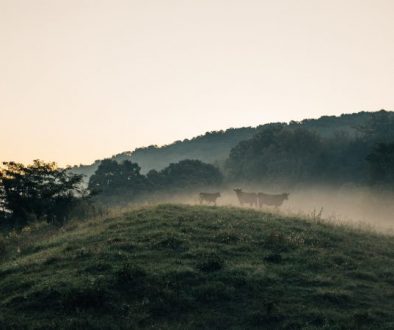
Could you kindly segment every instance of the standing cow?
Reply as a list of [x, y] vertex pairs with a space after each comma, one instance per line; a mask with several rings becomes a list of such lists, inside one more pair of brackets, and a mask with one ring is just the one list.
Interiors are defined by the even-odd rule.
[[264, 204], [269, 206], [273, 206], [277, 208], [281, 206], [283, 204], [284, 200], [288, 200], [289, 194], [290, 193], [276, 194], [271, 194], [261, 193], [262, 192], [258, 193], [258, 197], [259, 207], [261, 208]]
[[244, 203], [245, 204], [249, 204], [249, 206], [254, 207], [252, 206], [257, 206], [257, 194], [252, 192], [243, 192], [242, 189], [234, 189], [235, 192], [242, 207]]
[[219, 192], [215, 193], [205, 193], [201, 192], [199, 195], [199, 200], [201, 205], [202, 204], [205, 202], [210, 203], [214, 203], [212, 204], [216, 205], [217, 199], [222, 196], [221, 195]]

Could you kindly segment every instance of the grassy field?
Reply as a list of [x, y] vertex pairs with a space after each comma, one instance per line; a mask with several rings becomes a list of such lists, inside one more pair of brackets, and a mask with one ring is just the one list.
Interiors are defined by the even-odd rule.
[[80, 222], [72, 222], [61, 229], [42, 224], [0, 237], [0, 329], [137, 329], [141, 328], [174, 329], [394, 329], [394, 237], [308, 220], [281, 216], [236, 208], [171, 205], [160, 205], [127, 211], [123, 214]]

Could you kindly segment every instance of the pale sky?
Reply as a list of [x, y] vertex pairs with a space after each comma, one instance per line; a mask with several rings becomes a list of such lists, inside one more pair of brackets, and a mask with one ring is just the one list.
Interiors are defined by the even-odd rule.
[[10, 160], [29, 162], [36, 158], [66, 164], [88, 163], [120, 152], [152, 144], [163, 144], [201, 134], [207, 131], [246, 126], [254, 126], [273, 121], [286, 121], [367, 110], [394, 109], [394, 0], [146, 0], [0, 0], [0, 161]]

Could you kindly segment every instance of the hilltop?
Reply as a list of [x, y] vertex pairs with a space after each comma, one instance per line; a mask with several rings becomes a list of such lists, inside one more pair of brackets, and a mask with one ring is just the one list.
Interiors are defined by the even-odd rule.
[[33, 329], [127, 329], [134, 328], [189, 329], [243, 329], [247, 328], [320, 329], [389, 329], [394, 327], [394, 242], [392, 237], [324, 223], [316, 219], [301, 219], [237, 208], [176, 205], [169, 204], [135, 209], [82, 222], [71, 222], [60, 229], [43, 224], [25, 228], [21, 233], [12, 232], [0, 241], [0, 329], [26, 328]]
[[[117, 154], [109, 158], [120, 162], [126, 160], [130, 160], [138, 163], [141, 167], [143, 173], [147, 173], [150, 169], [160, 170], [173, 163], [186, 159], [196, 159], [208, 163], [218, 165], [222, 165], [229, 155], [231, 150], [241, 142], [250, 139], [263, 129], [275, 123], [270, 123], [253, 127], [231, 128], [226, 130], [209, 132], [191, 139], [185, 139], [181, 141], [176, 141], [168, 145], [160, 146], [149, 146]], [[371, 118], [373, 112], [363, 112], [348, 114], [344, 114], [340, 116], [323, 116], [317, 119], [306, 119], [298, 122], [292, 121], [288, 124], [294, 127], [302, 127], [312, 130], [325, 137], [331, 137], [341, 132], [352, 136], [357, 134], [358, 128], [366, 124]], [[92, 165], [82, 165], [73, 167], [72, 171], [77, 174], [83, 174], [89, 177], [93, 174], [102, 160], [96, 160]], [[393, 116], [394, 112], [386, 112]]]

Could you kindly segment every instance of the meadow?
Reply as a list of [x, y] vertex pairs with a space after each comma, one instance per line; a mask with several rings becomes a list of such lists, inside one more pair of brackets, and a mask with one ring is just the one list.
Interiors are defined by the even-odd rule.
[[394, 329], [394, 241], [392, 236], [356, 229], [349, 226], [328, 224], [318, 218], [301, 218], [230, 207], [217, 207], [164, 204], [153, 206], [136, 208], [83, 221], [72, 221], [60, 228], [42, 223], [3, 235], [0, 239], [0, 329], [7, 329], [278, 329]]

